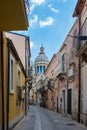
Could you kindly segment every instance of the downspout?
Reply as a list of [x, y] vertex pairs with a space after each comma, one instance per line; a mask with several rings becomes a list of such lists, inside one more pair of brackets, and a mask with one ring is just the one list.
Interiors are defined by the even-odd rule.
[[[81, 102], [80, 104], [81, 94], [81, 69], [80, 56], [79, 59], [79, 82], [78, 95], [78, 122], [80, 122], [80, 114], [81, 110], [80, 106]], [[79, 35], [80, 37], [80, 33], [81, 23], [81, 15], [79, 15]], [[81, 46], [80, 39], [78, 43], [79, 43], [79, 50]]]
[[6, 130], [9, 130], [9, 87], [10, 83], [9, 85], [10, 81], [10, 43], [9, 39], [7, 39], [8, 49], [8, 79], [7, 92], [7, 107], [6, 116], [7, 126]]
[[3, 32], [0, 33], [1, 37], [1, 74], [2, 88], [2, 130], [5, 130], [5, 120], [4, 115], [5, 117], [4, 110], [4, 60], [3, 62], [4, 56], [4, 47], [3, 36]]
[[25, 115], [27, 115], [27, 80], [26, 82], [27, 76], [27, 70], [26, 57], [26, 38], [25, 40], [25, 71], [26, 75], [25, 80]]
[[26, 75], [25, 82], [25, 115], [27, 115], [27, 82], [26, 81], [27, 77]]

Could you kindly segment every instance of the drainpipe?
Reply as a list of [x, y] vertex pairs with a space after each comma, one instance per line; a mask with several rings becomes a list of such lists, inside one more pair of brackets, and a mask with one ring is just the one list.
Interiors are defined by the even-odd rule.
[[4, 115], [4, 60], [3, 62], [4, 56], [4, 51], [3, 47], [4, 49], [3, 36], [3, 32], [0, 33], [1, 37], [1, 74], [2, 88], [2, 130], [5, 130], [5, 125], [4, 127], [5, 122]]
[[8, 79], [7, 92], [7, 103], [6, 116], [7, 126], [6, 130], [9, 130], [9, 87], [10, 83], [9, 85], [10, 79], [10, 43], [9, 39], [7, 39], [8, 49]]
[[[25, 115], [27, 115], [27, 82], [25, 80]], [[27, 79], [27, 78], [28, 77], [24, 78]]]
[[79, 82], [78, 95], [78, 122], [80, 122], [80, 110], [81, 112], [80, 108], [80, 104], [81, 92], [81, 72], [80, 68], [81, 70], [80, 59], [79, 57]]
[[[79, 59], [79, 82], [78, 95], [78, 122], [80, 122], [80, 111], [81, 113], [80, 105], [81, 93], [81, 69], [80, 56]], [[80, 37], [80, 33], [81, 23], [81, 15], [79, 15], [79, 35]], [[81, 46], [80, 39], [78, 43], [79, 43], [79, 50]]]

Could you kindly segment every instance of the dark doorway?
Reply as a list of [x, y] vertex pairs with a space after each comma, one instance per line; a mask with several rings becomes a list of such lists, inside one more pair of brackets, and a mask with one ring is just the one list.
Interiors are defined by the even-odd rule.
[[57, 113], [58, 111], [58, 95], [57, 97]]
[[72, 107], [72, 89], [68, 89], [68, 114], [72, 115], [70, 114], [72, 114], [72, 109], [71, 111]]
[[63, 98], [62, 103], [62, 107], [64, 111], [65, 114], [65, 90], [63, 90], [62, 95], [62, 100]]

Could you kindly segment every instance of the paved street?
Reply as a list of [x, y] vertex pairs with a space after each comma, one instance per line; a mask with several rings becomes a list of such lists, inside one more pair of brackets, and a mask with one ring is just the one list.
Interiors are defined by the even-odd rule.
[[80, 124], [77, 123], [71, 119], [67, 117], [64, 117], [57, 113], [55, 113], [46, 109], [38, 107], [32, 106], [30, 106], [30, 109], [28, 115], [23, 118], [20, 122], [13, 130], [87, 130], [87, 128], [86, 128]]

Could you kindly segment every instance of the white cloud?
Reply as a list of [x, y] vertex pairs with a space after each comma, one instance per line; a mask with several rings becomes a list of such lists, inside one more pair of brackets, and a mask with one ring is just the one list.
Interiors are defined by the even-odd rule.
[[44, 0], [31, 0], [32, 3], [38, 5], [40, 5], [46, 1]]
[[58, 13], [59, 13], [59, 10], [58, 10], [54, 8], [53, 8], [51, 4], [48, 5], [48, 6], [53, 12]]
[[35, 28], [38, 22], [38, 16], [36, 15], [35, 14], [33, 19], [30, 19], [29, 24], [30, 22], [30, 27], [32, 27], [33, 28], [34, 26]]
[[30, 41], [30, 48], [33, 48], [34, 46], [34, 42], [32, 41]]
[[52, 17], [48, 17], [46, 21], [39, 21], [39, 23], [40, 27], [51, 26], [53, 24], [54, 20]]
[[45, 0], [31, 0], [30, 13], [31, 14], [35, 7], [44, 3], [45, 3]]
[[30, 14], [31, 14], [35, 7], [35, 4], [32, 4], [31, 8], [30, 6]]

